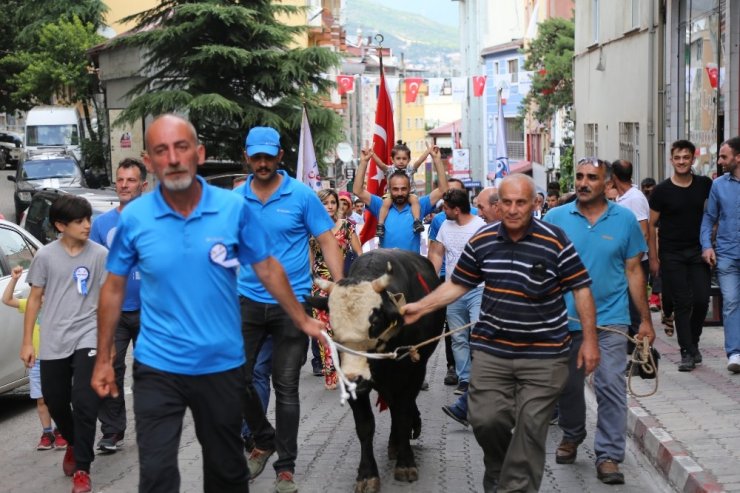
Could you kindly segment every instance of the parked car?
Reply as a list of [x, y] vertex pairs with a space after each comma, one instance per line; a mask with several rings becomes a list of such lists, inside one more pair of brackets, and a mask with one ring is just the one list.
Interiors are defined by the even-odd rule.
[[203, 178], [208, 183], [217, 187], [231, 190], [232, 189], [246, 179], [247, 174], [243, 173], [222, 173], [207, 176]]
[[[0, 220], [0, 293], [4, 292], [11, 278], [10, 274], [13, 267], [20, 265], [25, 269], [16, 286], [15, 296], [25, 298], [29, 296], [30, 288], [25, 281], [28, 267], [37, 251], [43, 245], [24, 229], [8, 221]], [[0, 393], [4, 393], [28, 383], [28, 372], [24, 365], [18, 357], [23, 336], [23, 315], [16, 310], [0, 303]]]
[[21, 161], [17, 167], [15, 175], [8, 176], [8, 180], [15, 182], [14, 198], [16, 218], [16, 222], [20, 223], [22, 212], [27, 209], [35, 192], [42, 188], [56, 188], [65, 187], [74, 188], [86, 187], [86, 181], [78, 161], [71, 153], [55, 153], [53, 154], [41, 154], [31, 155]]
[[28, 208], [24, 213], [20, 225], [24, 228], [43, 244], [47, 244], [57, 238], [57, 232], [49, 221], [49, 209], [52, 203], [64, 194], [73, 194], [83, 197], [89, 201], [92, 207], [92, 216], [93, 220], [98, 216], [118, 206], [119, 200], [115, 192], [109, 189], [63, 188], [56, 189], [52, 188], [39, 190], [33, 196]]
[[11, 166], [17, 166], [21, 158], [23, 151], [23, 136], [17, 133], [6, 131], [0, 131], [0, 168], [7, 168]]

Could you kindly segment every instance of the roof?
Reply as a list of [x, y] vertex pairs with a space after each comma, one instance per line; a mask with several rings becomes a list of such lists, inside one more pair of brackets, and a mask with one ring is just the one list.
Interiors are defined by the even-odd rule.
[[523, 47], [523, 39], [514, 39], [512, 41], [488, 47], [481, 49], [481, 55], [482, 56], [520, 49]]
[[461, 119], [459, 119], [454, 121], [440, 126], [430, 130], [426, 133], [429, 135], [443, 135], [447, 136], [451, 135], [453, 131], [453, 126], [459, 133], [461, 130]]

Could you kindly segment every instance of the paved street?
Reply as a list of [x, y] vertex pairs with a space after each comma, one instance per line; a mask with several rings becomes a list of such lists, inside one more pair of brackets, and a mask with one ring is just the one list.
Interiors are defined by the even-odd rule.
[[[430, 391], [421, 393], [419, 407], [424, 419], [422, 436], [414, 442], [421, 478], [415, 484], [404, 484], [392, 480], [392, 463], [385, 458], [385, 449], [389, 428], [389, 414], [385, 412], [377, 417], [376, 452], [382, 477], [383, 492], [473, 492], [481, 490], [482, 470], [482, 455], [471, 431], [452, 421], [441, 412], [440, 406], [452, 400], [452, 388], [442, 385], [445, 368], [443, 352], [438, 349], [430, 364]], [[322, 380], [310, 374], [310, 365], [305, 365], [301, 382], [302, 410], [296, 478], [303, 492], [333, 492], [352, 491], [359, 455], [359, 448], [349, 407], [340, 407], [338, 391], [324, 391]], [[11, 395], [0, 396], [0, 427], [4, 452], [0, 460], [0, 469], [6, 472], [0, 487], [1, 492], [49, 491], [68, 491], [70, 481], [61, 474], [62, 453], [58, 451], [34, 451], [39, 429], [34, 407], [22, 390]], [[596, 480], [590, 439], [581, 447], [577, 463], [569, 466], [555, 465], [553, 453], [560, 435], [553, 426], [548, 440], [548, 458], [542, 492], [645, 492], [666, 492], [673, 491], [642, 454], [631, 445], [623, 468], [628, 484], [622, 487], [606, 487]], [[138, 477], [137, 456], [132, 432], [127, 436], [125, 449], [114, 455], [97, 457], [92, 469], [94, 492], [135, 492]], [[180, 453], [183, 492], [202, 492], [201, 455], [189, 417], [184, 427]], [[251, 486], [253, 492], [271, 492], [274, 476], [269, 465], [265, 472]], [[589, 434], [593, 436], [593, 413], [589, 413]], [[130, 431], [134, 430], [130, 412]]]
[[[392, 477], [392, 463], [385, 458], [385, 449], [390, 423], [388, 412], [377, 416], [376, 453], [381, 471], [383, 492], [447, 492], [480, 491], [482, 478], [482, 455], [471, 431], [452, 421], [441, 412], [440, 405], [453, 401], [452, 388], [441, 385], [445, 370], [443, 352], [438, 350], [430, 363], [430, 391], [422, 393], [418, 402], [424, 421], [422, 436], [413, 443], [422, 478], [415, 484], [398, 483]], [[352, 491], [359, 457], [359, 448], [350, 409], [339, 405], [337, 392], [324, 391], [321, 378], [313, 377], [307, 364], [302, 377], [302, 414], [296, 477], [303, 492]], [[0, 430], [5, 452], [0, 459], [0, 469], [7, 471], [0, 492], [24, 491], [68, 491], [70, 480], [62, 475], [60, 465], [63, 454], [58, 451], [35, 452], [39, 429], [34, 405], [27, 396], [27, 387], [0, 397]], [[548, 458], [542, 492], [642, 492], [649, 486], [650, 491], [662, 492], [673, 491], [645, 457], [631, 443], [623, 469], [629, 483], [623, 487], [606, 487], [596, 480], [590, 438], [580, 449], [577, 463], [570, 466], [555, 465], [553, 453], [560, 437], [557, 429], [552, 426], [548, 442]], [[133, 433], [133, 417], [129, 412], [130, 426], [125, 449], [115, 455], [98, 457], [93, 466], [94, 492], [135, 492], [138, 478], [137, 457]], [[182, 491], [202, 491], [200, 448], [195, 438], [192, 423], [189, 418], [184, 427], [180, 455]], [[5, 177], [12, 172], [2, 171], [0, 175], [0, 212], [12, 218], [12, 184]], [[274, 476], [269, 465], [265, 473], [252, 484], [252, 492], [271, 492]], [[594, 413], [589, 413], [589, 434], [593, 435]], [[127, 398], [130, 402], [130, 378], [127, 378]], [[593, 408], [595, 404], [588, 393]]]

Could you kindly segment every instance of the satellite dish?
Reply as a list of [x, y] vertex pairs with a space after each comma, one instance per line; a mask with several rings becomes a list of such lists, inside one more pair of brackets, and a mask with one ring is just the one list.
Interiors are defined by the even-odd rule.
[[342, 142], [337, 145], [336, 150], [336, 154], [339, 159], [344, 163], [348, 163], [352, 161], [354, 154], [351, 145], [345, 142]]

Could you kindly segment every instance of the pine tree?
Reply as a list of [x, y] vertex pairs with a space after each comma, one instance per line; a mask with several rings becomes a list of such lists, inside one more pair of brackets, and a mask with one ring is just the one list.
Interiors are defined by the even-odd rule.
[[307, 107], [318, 156], [341, 140], [341, 121], [337, 114], [320, 104], [333, 83], [324, 76], [329, 68], [339, 63], [339, 55], [327, 49], [316, 47], [298, 48], [293, 45], [296, 35], [304, 32], [305, 26], [288, 26], [278, 21], [276, 16], [297, 13], [300, 8], [264, 0], [215, 0], [207, 1], [165, 0], [158, 6], [130, 18], [138, 23], [133, 35], [122, 37], [118, 43], [142, 48], [145, 53], [143, 81], [131, 91], [132, 101], [119, 120], [129, 122], [167, 112], [186, 113], [195, 126], [206, 148], [208, 156], [241, 160], [245, 136], [250, 127], [261, 125], [272, 126], [280, 132], [287, 163], [294, 163], [298, 143], [302, 104]]

